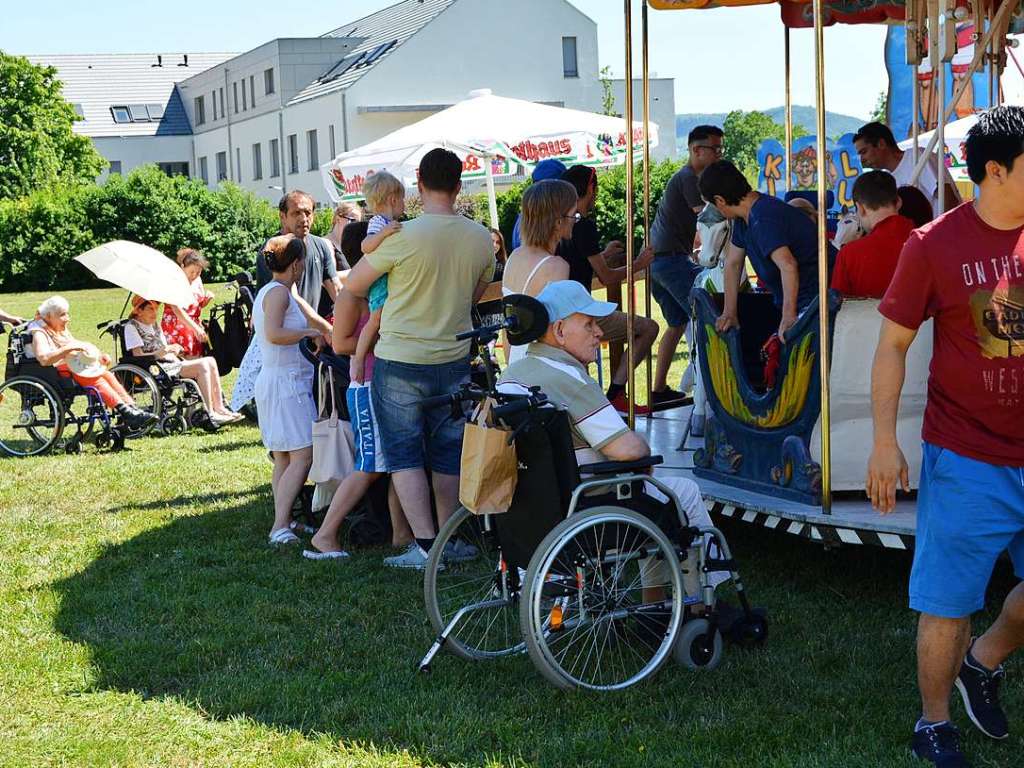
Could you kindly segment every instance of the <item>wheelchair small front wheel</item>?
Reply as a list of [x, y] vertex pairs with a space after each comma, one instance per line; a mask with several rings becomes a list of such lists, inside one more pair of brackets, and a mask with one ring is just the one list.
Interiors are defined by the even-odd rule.
[[532, 661], [545, 678], [561, 689], [619, 690], [631, 686], [657, 671], [670, 656], [683, 614], [683, 583], [676, 550], [663, 531], [651, 520], [625, 507], [601, 506], [570, 516], [550, 532], [531, 557], [520, 605], [521, 628]]
[[721, 632], [705, 618], [697, 618], [685, 623], [679, 633], [674, 650], [674, 657], [677, 663], [691, 670], [712, 670], [720, 664], [723, 650], [723, 640]]
[[485, 530], [481, 519], [461, 505], [441, 529], [430, 551], [424, 575], [424, 596], [428, 617], [437, 636], [441, 635], [462, 610], [462, 616], [449, 631], [443, 647], [455, 655], [468, 660], [496, 658], [522, 652], [524, 648], [517, 617], [519, 592], [519, 573], [509, 573], [494, 533]]

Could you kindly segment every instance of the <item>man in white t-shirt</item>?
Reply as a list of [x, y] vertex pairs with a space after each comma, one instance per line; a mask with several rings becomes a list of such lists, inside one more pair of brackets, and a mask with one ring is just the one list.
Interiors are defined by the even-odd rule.
[[[938, 199], [938, 185], [935, 170], [934, 155], [925, 165], [916, 183], [911, 184], [914, 168], [913, 153], [900, 150], [893, 134], [889, 127], [879, 122], [871, 122], [861, 127], [854, 136], [853, 142], [862, 164], [866, 168], [889, 171], [895, 177], [898, 187], [907, 186], [916, 186], [932, 204], [933, 211], [937, 210]], [[959, 195], [948, 171], [944, 169], [945, 204], [943, 210], [950, 210], [961, 202]]]

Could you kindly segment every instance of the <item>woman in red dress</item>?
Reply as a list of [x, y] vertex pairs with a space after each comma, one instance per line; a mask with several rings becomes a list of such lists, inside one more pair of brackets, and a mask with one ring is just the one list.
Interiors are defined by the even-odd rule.
[[203, 271], [208, 265], [208, 261], [199, 251], [189, 248], [184, 248], [178, 251], [176, 261], [184, 272], [191, 286], [194, 298], [192, 303], [185, 307], [165, 305], [161, 325], [169, 344], [181, 345], [183, 358], [190, 359], [203, 357], [203, 345], [207, 337], [200, 320], [202, 310], [214, 295], [205, 289], [200, 276]]

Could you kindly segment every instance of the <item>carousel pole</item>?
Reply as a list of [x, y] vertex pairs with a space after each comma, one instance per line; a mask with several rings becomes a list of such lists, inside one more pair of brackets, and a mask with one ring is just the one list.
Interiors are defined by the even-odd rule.
[[[643, 148], [643, 201], [644, 245], [650, 245], [650, 165], [651, 161], [650, 150], [650, 100], [648, 3], [643, 0], [641, 11], [642, 49]], [[645, 317], [650, 319], [652, 307], [651, 303], [652, 295], [651, 272], [649, 267], [645, 277], [644, 301], [645, 305]], [[646, 382], [646, 404], [651, 408], [652, 376], [652, 356], [649, 352], [645, 360]]]
[[[920, 152], [919, 144], [920, 126], [920, 84], [918, 78], [919, 53], [916, 53], [920, 48], [919, 28], [920, 20], [915, 17], [913, 23], [908, 19], [905, 25], [905, 45], [909, 48], [912, 43], [915, 48], [915, 56], [911, 57], [908, 52], [908, 59], [913, 58], [915, 62], [911, 76], [912, 82], [912, 153], [913, 164], [916, 168]], [[909, 2], [907, 6], [908, 12], [911, 6]]]
[[634, 213], [633, 115], [632, 46], [632, 0], [624, 0], [625, 52], [625, 115], [627, 146], [626, 159], [625, 242], [627, 294], [626, 298], [627, 330], [627, 375], [626, 390], [628, 405], [628, 417], [627, 422], [630, 429], [635, 428], [635, 403], [636, 399], [634, 363], [635, 352], [634, 335], [634, 319], [635, 308], [633, 263], [634, 247], [633, 217]]
[[815, 43], [817, 146], [818, 238], [819, 328], [819, 365], [821, 396], [821, 428], [822, 510], [824, 514], [831, 514], [832, 501], [831, 484], [829, 360], [829, 297], [828, 252], [826, 204], [827, 156], [825, 125], [825, 76], [823, 22], [825, 0], [813, 0], [813, 12]]
[[935, 11], [930, 20], [931, 38], [933, 45], [930, 51], [933, 64], [933, 71], [937, 71], [938, 111], [939, 119], [936, 126], [937, 148], [935, 156], [935, 176], [937, 180], [938, 198], [936, 205], [936, 217], [945, 212], [945, 161], [946, 83], [946, 62], [947, 58], [945, 24], [954, 22], [946, 17], [942, 6], [938, 2], [929, 3], [929, 10]]
[[786, 192], [790, 191], [792, 180], [793, 117], [792, 108], [791, 79], [791, 31], [788, 25], [784, 25], [784, 70], [785, 112], [784, 116], [785, 136], [785, 146], [784, 151], [786, 172], [785, 187]]

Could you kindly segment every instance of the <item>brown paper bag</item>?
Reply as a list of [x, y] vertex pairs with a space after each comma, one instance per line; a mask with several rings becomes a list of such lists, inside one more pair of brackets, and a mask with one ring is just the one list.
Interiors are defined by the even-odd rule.
[[511, 504], [517, 481], [517, 458], [514, 444], [509, 445], [510, 430], [488, 425], [492, 400], [486, 399], [472, 419], [467, 422], [464, 434], [461, 462], [459, 499], [463, 506], [476, 514], [497, 514], [506, 512]]

